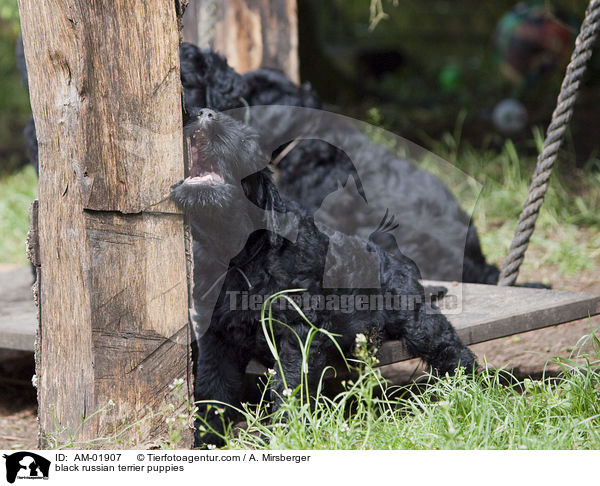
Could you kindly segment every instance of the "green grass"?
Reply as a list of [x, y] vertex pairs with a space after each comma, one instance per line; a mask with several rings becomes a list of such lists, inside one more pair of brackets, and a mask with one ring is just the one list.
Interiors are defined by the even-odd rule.
[[[459, 371], [455, 376], [429, 377], [427, 382], [416, 386], [389, 386], [375, 367], [376, 362], [364, 336], [357, 336], [357, 358], [352, 365], [358, 373], [355, 380], [345, 382], [343, 391], [331, 399], [318, 391], [312, 404], [306, 397], [306, 381], [284, 394], [282, 408], [271, 414], [264, 405], [264, 396], [258, 406], [243, 405], [240, 410], [247, 424], [247, 428], [229, 429], [224, 438], [228, 448], [245, 449], [600, 449], [600, 341], [593, 333], [577, 345], [576, 359], [555, 359], [562, 369], [561, 376], [519, 382], [507, 372], [485, 368], [479, 373], [469, 375]], [[281, 325], [266, 312], [263, 316], [264, 333], [270, 341], [274, 326]], [[209, 413], [222, 413], [225, 404], [215, 403]], [[298, 341], [307, 357], [310, 346], [310, 338], [303, 343]], [[272, 371], [265, 375], [268, 383], [277, 372]], [[278, 361], [277, 349], [271, 349]], [[305, 378], [306, 360], [302, 365]]]
[[30, 114], [28, 94], [22, 84], [21, 78], [15, 63], [15, 45], [19, 30], [19, 18], [16, 0], [0, 0], [0, 263], [8, 263], [25, 265], [27, 261], [25, 253], [25, 238], [29, 223], [29, 206], [37, 191], [37, 178], [32, 168], [18, 169], [25, 162], [26, 156], [22, 131]]
[[[538, 129], [534, 130], [529, 150], [519, 149], [527, 155], [522, 155], [511, 141], [507, 140], [500, 150], [493, 148], [475, 149], [467, 144], [461, 143], [460, 117], [453, 134], [446, 134], [441, 141], [430, 141], [430, 149], [470, 177], [456, 171], [440, 173], [440, 168], [426, 158], [421, 162], [422, 167], [441, 177], [446, 184], [460, 201], [470, 201], [477, 189], [474, 180], [481, 184], [481, 190], [473, 215], [474, 223], [478, 230], [484, 253], [489, 261], [499, 263], [505, 257], [527, 194], [536, 162], [536, 153], [540, 150], [544, 134]], [[542, 257], [536, 260], [526, 257], [524, 266], [536, 268], [552, 265], [562, 274], [573, 275], [582, 270], [592, 270], [600, 266], [599, 238], [600, 220], [600, 173], [597, 159], [591, 160], [584, 169], [574, 169], [559, 155], [532, 239], [531, 247], [537, 247]]]
[[[492, 140], [487, 147], [475, 148], [462, 140], [466, 111], [459, 113], [453, 132], [445, 132], [439, 140], [423, 137], [426, 141], [426, 149], [411, 149], [409, 159], [425, 170], [437, 176], [453, 193], [467, 212], [473, 207], [472, 217], [479, 234], [484, 254], [489, 262], [500, 264], [506, 255], [524, 203], [544, 137], [542, 130], [534, 127], [530, 141], [517, 147], [509, 138], [499, 148]], [[585, 270], [592, 271], [600, 267], [600, 159], [592, 158], [583, 169], [572, 168], [574, 163], [566, 152], [561, 152], [557, 160], [529, 248], [536, 249], [535, 256], [526, 257], [523, 267], [532, 269], [551, 268], [561, 276], [571, 276]], [[384, 124], [379, 109], [373, 108], [366, 115], [371, 126], [365, 127], [365, 133], [376, 143], [387, 146], [402, 156], [407, 151], [398, 137], [376, 127]]]
[[34, 198], [37, 197], [37, 176], [32, 166], [28, 166], [13, 174], [0, 177], [0, 263], [27, 264], [27, 259], [25, 249], [25, 242], [29, 224], [29, 207]]
[[[520, 381], [504, 370], [494, 370], [485, 366], [477, 373], [467, 374], [460, 370], [453, 376], [428, 376], [426, 381], [408, 386], [392, 386], [385, 381], [376, 367], [375, 349], [369, 349], [366, 336], [358, 335], [356, 341], [356, 358], [348, 361], [356, 377], [342, 382], [343, 391], [332, 397], [323, 394], [320, 379], [315, 399], [308, 398], [307, 358], [314, 335], [325, 332], [314, 325], [304, 340], [296, 336], [304, 358], [301, 364], [302, 384], [284, 392], [281, 407], [273, 413], [267, 405], [267, 388], [277, 373], [281, 373], [281, 364], [274, 338], [276, 326], [288, 326], [272, 317], [269, 304], [289, 292], [281, 292], [265, 303], [262, 318], [263, 332], [276, 359], [276, 370], [269, 370], [265, 375], [266, 386], [258, 404], [243, 404], [238, 410], [245, 421], [245, 427], [228, 427], [224, 435], [225, 448], [263, 450], [294, 449], [333, 449], [344, 450], [367, 449], [502, 449], [600, 449], [600, 341], [593, 330], [576, 344], [571, 359], [553, 358], [562, 370], [560, 375]], [[57, 428], [55, 433], [45, 437], [47, 447], [56, 449], [73, 448], [78, 449], [148, 447], [174, 449], [184, 445], [196, 411], [194, 404], [187, 402], [182, 380], [176, 380], [171, 387], [172, 392], [161, 409], [129, 424], [123, 423], [121, 429], [92, 440], [80, 441], [77, 436], [85, 423], [99, 415], [112, 413], [112, 401], [85, 419], [75, 430]], [[156, 419], [166, 422], [168, 431], [152, 438], [152, 443], [138, 442]], [[227, 404], [208, 401], [210, 414], [222, 414]], [[336, 337], [326, 333], [330, 340]]]
[[[311, 325], [312, 330], [304, 341], [297, 336], [304, 358], [300, 371], [303, 377], [300, 385], [283, 393], [281, 408], [274, 412], [268, 412], [264, 394], [258, 406], [243, 405], [239, 410], [246, 422], [247, 428], [229, 428], [223, 437], [228, 448], [238, 449], [600, 449], [600, 340], [593, 332], [578, 344], [574, 359], [555, 359], [562, 369], [560, 376], [520, 382], [506, 371], [484, 368], [477, 373], [467, 374], [459, 370], [455, 376], [437, 377], [430, 375], [424, 384], [400, 387], [387, 384], [376, 367], [375, 350], [368, 348], [366, 336], [358, 335], [356, 341], [356, 359], [351, 361], [357, 378], [343, 382], [344, 390], [331, 399], [321, 392], [321, 378], [313, 402], [307, 396], [307, 358], [312, 337], [321, 330]], [[272, 318], [270, 306], [273, 300], [288, 297], [282, 291], [264, 304], [262, 318], [263, 331], [276, 362], [275, 369], [266, 373], [267, 387], [276, 374], [282, 375], [278, 351], [273, 338], [275, 326], [288, 326]], [[222, 413], [226, 404], [208, 401], [214, 406], [207, 413]], [[302, 320], [307, 318], [296, 308]]]

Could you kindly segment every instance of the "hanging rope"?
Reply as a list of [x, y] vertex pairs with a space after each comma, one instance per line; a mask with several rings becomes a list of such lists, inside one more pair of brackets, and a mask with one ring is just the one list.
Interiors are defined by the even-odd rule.
[[523, 261], [548, 186], [548, 182], [559, 150], [564, 138], [573, 110], [581, 82], [592, 54], [592, 48], [600, 28], [600, 0], [591, 0], [586, 11], [585, 17], [575, 43], [575, 47], [563, 81], [554, 112], [537, 163], [529, 190], [528, 196], [519, 219], [512, 242], [499, 279], [499, 285], [505, 286], [514, 284], [517, 278], [520, 266]]

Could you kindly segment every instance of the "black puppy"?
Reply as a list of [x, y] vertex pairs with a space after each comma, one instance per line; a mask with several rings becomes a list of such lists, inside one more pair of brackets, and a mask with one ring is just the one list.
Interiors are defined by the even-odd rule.
[[[459, 365], [471, 370], [475, 364], [473, 354], [462, 343], [450, 323], [432, 304], [426, 302], [417, 266], [398, 251], [388, 254], [379, 247], [375, 237], [368, 241], [334, 232], [329, 236], [319, 230], [304, 210], [294, 203], [282, 199], [272, 181], [256, 132], [241, 122], [208, 109], [194, 111], [185, 128], [191, 159], [189, 176], [173, 188], [172, 199], [182, 207], [190, 217], [194, 242], [194, 298], [197, 345], [195, 396], [197, 400], [212, 400], [239, 405], [244, 370], [252, 358], [271, 368], [276, 368], [260, 323], [260, 303], [269, 296], [286, 289], [305, 289], [297, 296], [303, 299], [301, 307], [307, 318], [318, 327], [339, 335], [337, 340], [345, 355], [352, 355], [356, 335], [361, 332], [378, 340], [401, 339], [409, 350], [443, 373], [454, 371]], [[295, 336], [286, 326], [274, 324], [274, 337], [283, 369], [277, 370], [272, 387], [272, 397], [276, 403], [287, 387], [293, 390], [300, 384], [302, 356]], [[310, 347], [308, 366], [309, 388], [313, 391], [323, 370], [337, 352], [331, 338], [318, 332]], [[289, 306], [274, 306], [274, 319], [286, 323], [303, 341], [312, 328]], [[218, 437], [197, 427], [195, 437], [196, 445], [222, 443]], [[220, 417], [209, 412], [207, 419], [211, 427], [221, 431]], [[200, 416], [207, 414], [207, 406], [200, 405]], [[354, 306], [340, 306], [341, 298]], [[365, 288], [366, 278], [375, 288]], [[326, 279], [337, 287], [323, 285]], [[384, 300], [398, 304], [391, 307]], [[226, 410], [226, 420], [232, 417]]]
[[[497, 283], [499, 272], [497, 267], [486, 263], [475, 228], [454, 197], [439, 179], [415, 166], [405, 159], [398, 158], [385, 148], [374, 144], [352, 126], [335, 124], [320, 133], [336, 141], [332, 144], [318, 139], [302, 140], [292, 146], [289, 142], [301, 128], [288, 110], [280, 109], [279, 105], [321, 108], [321, 103], [309, 84], [295, 85], [281, 71], [261, 69], [241, 75], [232, 70], [223, 57], [210, 50], [201, 50], [191, 44], [183, 43], [180, 48], [181, 78], [185, 93], [186, 110], [207, 106], [220, 111], [247, 106], [272, 105], [272, 110], [261, 110], [261, 124], [268, 128], [270, 138], [286, 141], [275, 152], [279, 170], [278, 187], [284, 197], [300, 202], [312, 215], [321, 208], [323, 201], [351, 176], [355, 182], [378, 196], [368, 198], [368, 207], [361, 209], [359, 204], [344, 197], [336, 198], [320, 215], [322, 220], [349, 234], [368, 238], [387, 209], [402, 216], [394, 235], [401, 250], [416, 262], [424, 278], [493, 284]], [[31, 164], [38, 169], [38, 148], [34, 122], [32, 117], [24, 130]], [[27, 75], [21, 39], [17, 44], [17, 63], [27, 87]], [[354, 147], [355, 155], [351, 162], [341, 149], [341, 145]], [[362, 175], [358, 177], [356, 165], [361, 169]]]
[[[401, 250], [416, 262], [424, 278], [492, 284], [498, 283], [499, 269], [487, 263], [481, 249], [476, 229], [453, 195], [439, 179], [372, 141], [351, 124], [339, 123], [319, 125], [320, 137], [291, 142], [305, 127], [297, 126], [302, 123], [312, 129], [313, 120], [298, 121], [298, 116], [291, 110], [282, 109], [281, 105], [314, 108], [322, 108], [320, 100], [309, 84], [295, 85], [283, 73], [269, 69], [261, 69], [241, 75], [235, 72], [219, 54], [183, 43], [180, 50], [182, 80], [187, 108], [206, 106], [221, 111], [245, 106], [272, 105], [270, 110], [260, 109], [260, 125], [266, 129], [271, 140], [283, 140], [282, 145], [275, 150], [274, 159], [278, 161], [279, 177], [277, 185], [283, 197], [299, 202], [312, 214], [321, 209], [320, 219], [345, 233], [367, 238], [388, 209], [400, 216], [394, 235]], [[369, 204], [362, 208], [359, 201], [349, 201], [347, 195], [329, 200], [327, 208], [322, 208], [323, 201], [338, 189], [340, 183], [345, 185], [350, 175], [365, 191]], [[340, 147], [351, 148], [353, 153], [351, 161]]]

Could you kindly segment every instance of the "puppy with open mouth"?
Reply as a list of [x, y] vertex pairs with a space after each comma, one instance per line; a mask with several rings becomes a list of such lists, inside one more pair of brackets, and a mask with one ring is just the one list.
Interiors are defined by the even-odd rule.
[[[325, 233], [319, 230], [310, 216], [296, 204], [281, 198], [266, 167], [269, 162], [261, 150], [257, 133], [249, 126], [225, 114], [206, 109], [192, 112], [184, 130], [191, 158], [189, 176], [173, 188], [171, 197], [189, 216], [194, 244], [194, 324], [196, 333], [195, 398], [239, 405], [245, 368], [252, 358], [269, 368], [274, 368], [274, 359], [260, 325], [260, 307], [240, 305], [239, 295], [244, 294], [249, 302], [263, 302], [267, 297], [286, 289], [304, 289], [299, 293], [312, 296], [302, 311], [314, 325], [336, 335], [337, 344], [346, 356], [352, 355], [357, 333], [368, 335], [376, 342], [392, 339], [402, 340], [409, 351], [420, 357], [441, 373], [452, 372], [461, 365], [471, 371], [475, 365], [474, 356], [462, 342], [449, 322], [425, 297], [417, 265], [397, 251], [389, 254], [378, 245], [378, 237], [365, 240], [335, 232]], [[273, 336], [282, 368], [277, 370], [271, 385], [271, 396], [276, 406], [284, 395], [284, 385], [294, 390], [301, 383], [302, 355], [295, 334], [304, 340], [312, 329], [291, 306], [275, 306], [273, 319], [287, 325], [275, 325]], [[310, 391], [314, 392], [324, 368], [336, 359], [337, 348], [326, 333], [316, 333], [308, 354], [308, 380]], [[221, 417], [208, 413], [206, 404], [200, 404], [199, 415], [205, 416], [210, 430], [198, 423], [195, 440], [197, 446], [223, 443]], [[358, 305], [348, 310], [321, 305], [342, 296], [355, 302], [371, 302], [370, 298], [384, 295], [402, 299], [411, 304], [398, 307]], [[364, 288], [364, 276], [374, 271], [378, 281], [373, 288]], [[341, 282], [339, 287], [323, 286], [325, 275], [333, 282]], [[232, 419], [232, 410], [226, 409], [225, 420]]]

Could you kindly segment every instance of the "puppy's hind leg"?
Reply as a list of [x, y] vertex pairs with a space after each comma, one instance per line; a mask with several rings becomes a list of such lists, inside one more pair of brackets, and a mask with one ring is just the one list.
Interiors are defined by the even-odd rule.
[[209, 403], [198, 403], [198, 417], [195, 422], [194, 447], [200, 447], [209, 445], [224, 446], [224, 441], [222, 436], [235, 414], [231, 407], [225, 405], [239, 406], [243, 385], [244, 372], [247, 362], [234, 354], [225, 341], [210, 329], [198, 340], [198, 354], [196, 367], [195, 388], [195, 400], [200, 401], [205, 401]]

